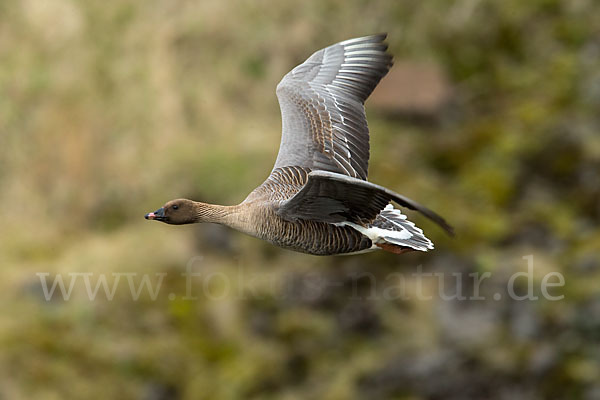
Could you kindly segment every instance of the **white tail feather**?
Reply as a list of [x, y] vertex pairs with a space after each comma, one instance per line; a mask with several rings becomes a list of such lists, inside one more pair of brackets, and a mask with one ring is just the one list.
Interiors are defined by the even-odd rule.
[[433, 243], [424, 235], [423, 231], [410, 221], [399, 210], [394, 208], [391, 204], [388, 204], [377, 217], [372, 225], [366, 227], [350, 222], [343, 222], [338, 225], [347, 225], [352, 227], [371, 239], [374, 245], [379, 244], [391, 244], [414, 249], [420, 251], [427, 251], [434, 248]]

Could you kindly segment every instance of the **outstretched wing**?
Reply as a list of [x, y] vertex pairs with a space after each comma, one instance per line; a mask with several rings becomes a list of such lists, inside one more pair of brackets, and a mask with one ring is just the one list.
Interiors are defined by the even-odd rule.
[[277, 93], [282, 115], [282, 136], [279, 153], [274, 168], [293, 166], [305, 167], [314, 170], [331, 171], [366, 180], [368, 172], [369, 148], [369, 134], [364, 107], [364, 102], [392, 65], [392, 56], [386, 52], [388, 46], [383, 42], [386, 34], [381, 34], [344, 41], [318, 51], [311, 56], [302, 64], [296, 67], [283, 78], [277, 87]]
[[289, 199], [281, 203], [276, 212], [283, 218], [289, 220], [305, 219], [334, 223], [347, 221], [361, 224], [373, 221], [390, 201], [394, 201], [400, 205], [419, 212], [439, 225], [449, 233], [453, 235], [453, 228], [440, 216], [431, 210], [412, 200], [383, 187], [366, 181], [331, 172], [319, 171], [314, 171], [308, 174], [308, 180], [301, 190]]

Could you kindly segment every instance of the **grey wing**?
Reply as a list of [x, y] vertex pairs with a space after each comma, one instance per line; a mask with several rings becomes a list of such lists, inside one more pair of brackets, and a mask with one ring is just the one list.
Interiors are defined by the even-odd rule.
[[283, 78], [276, 89], [282, 116], [282, 136], [279, 153], [273, 169], [294, 165], [311, 169], [335, 172], [366, 180], [368, 172], [369, 148], [369, 134], [364, 107], [364, 102], [392, 65], [392, 56], [386, 52], [388, 46], [383, 42], [386, 36], [382, 34], [347, 40], [316, 52], [302, 64], [296, 67]]
[[454, 230], [443, 218], [433, 211], [410, 199], [381, 186], [362, 180], [335, 173], [323, 171], [314, 171], [308, 174], [308, 180], [302, 189], [291, 198], [281, 203], [276, 212], [283, 218], [289, 220], [305, 219], [334, 223], [347, 221], [357, 223], [372, 222], [390, 201], [394, 201], [400, 205], [419, 212], [440, 226], [452, 235]]

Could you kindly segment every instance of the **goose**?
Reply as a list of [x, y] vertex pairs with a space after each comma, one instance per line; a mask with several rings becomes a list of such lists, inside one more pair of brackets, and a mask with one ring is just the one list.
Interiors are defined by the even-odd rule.
[[369, 154], [369, 133], [364, 106], [365, 101], [392, 66], [392, 57], [387, 51], [386, 34], [378, 34], [343, 41], [317, 51], [283, 77], [276, 89], [282, 117], [282, 133], [279, 152], [270, 175], [238, 205], [228, 206], [210, 204], [184, 199], [170, 200], [156, 211], [146, 214], [144, 218], [174, 225], [209, 222], [222, 224], [286, 249], [316, 255], [347, 255], [379, 250], [399, 254], [409, 251], [427, 251], [434, 248], [433, 242], [392, 203], [418, 212], [436, 223], [452, 235], [454, 230], [442, 217], [419, 203], [379, 185], [367, 181]]

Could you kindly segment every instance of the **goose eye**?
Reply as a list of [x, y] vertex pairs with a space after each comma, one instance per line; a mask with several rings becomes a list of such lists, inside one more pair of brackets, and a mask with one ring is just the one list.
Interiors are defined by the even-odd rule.
[[172, 208], [174, 210], [176, 210], [180, 207], [177, 205], [173, 205]]

